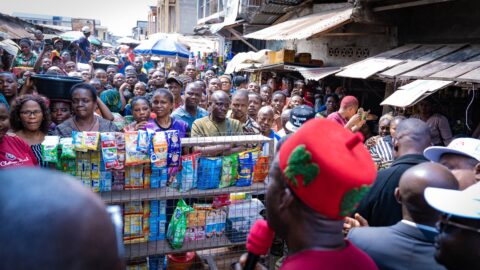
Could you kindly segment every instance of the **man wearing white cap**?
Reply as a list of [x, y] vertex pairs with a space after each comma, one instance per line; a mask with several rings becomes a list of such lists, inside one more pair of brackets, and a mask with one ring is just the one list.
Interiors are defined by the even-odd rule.
[[426, 200], [431, 206], [444, 214], [437, 224], [439, 234], [436, 239], [436, 248], [435, 259], [449, 270], [466, 269], [479, 269], [480, 249], [480, 183], [477, 183], [462, 191], [434, 188], [426, 188], [424, 195]]
[[424, 156], [431, 161], [439, 163], [447, 167], [457, 179], [459, 182], [459, 189], [462, 190], [480, 181], [480, 140], [471, 138], [459, 138], [452, 141], [447, 147], [439, 146], [435, 146], [429, 147], [424, 150]]
[[81, 37], [77, 40], [71, 43], [76, 48], [77, 52], [77, 63], [82, 63], [87, 64], [91, 60], [90, 43], [88, 39], [89, 35], [90, 36], [91, 32], [90, 28], [88, 26], [84, 26], [82, 29], [84, 36]]

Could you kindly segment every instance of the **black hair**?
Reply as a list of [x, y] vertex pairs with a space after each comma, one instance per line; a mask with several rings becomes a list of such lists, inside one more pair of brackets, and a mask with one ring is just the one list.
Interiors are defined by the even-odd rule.
[[166, 96], [170, 103], [174, 104], [174, 97], [173, 95], [168, 89], [164, 88], [160, 88], [154, 91], [156, 92], [153, 93], [152, 100], [155, 96], [159, 95]]
[[118, 71], [118, 67], [114, 65], [108, 65], [106, 69], [107, 71], [109, 68], [113, 68], [117, 71]]
[[138, 102], [142, 100], [143, 101], [150, 107], [150, 102], [147, 97], [141, 96], [137, 96], [133, 98], [132, 98], [130, 103], [131, 105], [132, 110], [133, 108]]
[[97, 100], [96, 88], [90, 84], [86, 83], [80, 83], [73, 85], [70, 91], [70, 95], [73, 97], [74, 92], [79, 89], [85, 89], [89, 91], [91, 95], [94, 102], [98, 101]]
[[286, 100], [287, 96], [284, 92], [280, 91], [275, 91], [272, 95], [272, 100], [274, 96], [280, 95], [283, 96]]
[[249, 92], [248, 95], [249, 97], [251, 95], [257, 97], [261, 102], [262, 98], [261, 95], [255, 92]]
[[50, 124], [50, 113], [44, 98], [38, 95], [24, 95], [19, 97], [15, 101], [15, 105], [11, 109], [10, 124], [13, 130], [16, 131], [22, 130], [24, 127], [20, 117], [20, 112], [22, 107], [25, 103], [29, 101], [33, 101], [40, 105], [43, 117], [39, 130], [46, 134], [48, 133]]
[[242, 76], [235, 76], [233, 79], [233, 85], [236, 87], [240, 86], [241, 84], [246, 83], [246, 79]]
[[324, 99], [325, 104], [326, 102], [329, 97], [333, 98], [336, 102], [337, 103], [341, 102], [340, 101], [340, 100], [337, 94], [331, 93], [332, 94], [327, 94]]

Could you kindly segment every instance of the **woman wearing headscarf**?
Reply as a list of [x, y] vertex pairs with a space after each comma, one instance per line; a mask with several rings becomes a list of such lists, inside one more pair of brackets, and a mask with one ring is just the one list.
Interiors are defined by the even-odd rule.
[[13, 64], [13, 67], [29, 67], [33, 68], [37, 60], [37, 56], [32, 50], [32, 42], [28, 39], [25, 38], [20, 40], [19, 44], [21, 49], [19, 54], [16, 57]]
[[42, 154], [41, 145], [48, 132], [50, 123], [50, 114], [45, 101], [41, 96], [35, 95], [24, 95], [19, 97], [15, 101], [15, 105], [12, 107], [10, 119], [10, 125], [15, 134], [26, 142], [31, 148], [40, 166], [46, 167], [47, 164], [42, 161]]
[[63, 137], [72, 137], [72, 131], [86, 131], [109, 132], [114, 132], [119, 130], [112, 122], [101, 117], [95, 114], [95, 109], [97, 106], [104, 107], [108, 110], [101, 100], [97, 97], [95, 88], [89, 84], [81, 83], [73, 86], [71, 90], [72, 109], [74, 114], [71, 118], [59, 125], [55, 129], [54, 134]]

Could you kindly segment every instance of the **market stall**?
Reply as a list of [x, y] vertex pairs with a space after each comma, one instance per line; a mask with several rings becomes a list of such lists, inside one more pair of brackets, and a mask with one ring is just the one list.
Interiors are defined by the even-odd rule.
[[[165, 260], [185, 260], [192, 264], [194, 259], [210, 263], [209, 269], [216, 266], [211, 264], [222, 264], [225, 268], [231, 263], [224, 256], [230, 255], [238, 259], [238, 253], [246, 252], [244, 246], [249, 229], [255, 221], [262, 218], [264, 207], [263, 200], [266, 188], [269, 164], [273, 157], [273, 140], [260, 135], [253, 135], [178, 139], [178, 132], [172, 131], [151, 133], [146, 131], [136, 131], [123, 133], [73, 132], [72, 138], [59, 138], [55, 136], [47, 136], [43, 145], [43, 157], [59, 170], [76, 177], [85, 187], [99, 194], [106, 204], [120, 206], [122, 218], [121, 230], [124, 243], [124, 255], [132, 269], [149, 265], [151, 269], [162, 269]], [[224, 144], [244, 145], [247, 150], [240, 153], [210, 157], [204, 157], [197, 153], [189, 153], [192, 147]], [[221, 250], [220, 256], [218, 248], [229, 248]]]

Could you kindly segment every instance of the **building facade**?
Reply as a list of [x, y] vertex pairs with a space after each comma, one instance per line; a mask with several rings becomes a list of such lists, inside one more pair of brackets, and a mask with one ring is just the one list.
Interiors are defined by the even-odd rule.
[[197, 12], [196, 5], [197, 5], [196, 1], [190, 0], [158, 0], [156, 6], [151, 6], [148, 15], [147, 30], [148, 34], [161, 33], [169, 33], [192, 34], [196, 23], [196, 18]]

